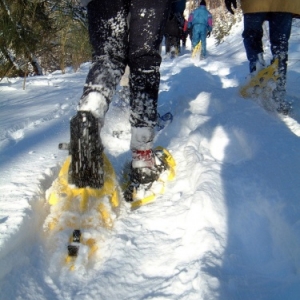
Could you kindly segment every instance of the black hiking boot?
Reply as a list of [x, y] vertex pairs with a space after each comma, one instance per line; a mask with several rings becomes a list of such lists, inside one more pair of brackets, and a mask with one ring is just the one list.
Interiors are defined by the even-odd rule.
[[76, 116], [71, 119], [70, 126], [71, 137], [70, 140], [69, 152], [71, 156], [71, 164], [69, 172], [69, 183], [73, 184], [79, 188], [89, 187], [91, 188], [98, 189], [102, 188], [104, 182], [103, 175], [103, 156], [102, 158], [103, 147], [101, 143], [99, 132], [99, 124], [98, 119], [94, 117], [92, 113], [88, 111], [78, 111]]

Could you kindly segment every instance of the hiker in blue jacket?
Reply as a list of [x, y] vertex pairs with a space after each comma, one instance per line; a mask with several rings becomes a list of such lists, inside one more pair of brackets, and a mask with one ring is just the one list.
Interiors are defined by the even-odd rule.
[[205, 0], [201, 0], [199, 7], [194, 10], [191, 14], [189, 18], [189, 23], [187, 28], [192, 29], [192, 47], [195, 48], [197, 44], [201, 41], [201, 58], [205, 58], [206, 56], [206, 39], [210, 34], [212, 30], [212, 17], [211, 13], [207, 10]]

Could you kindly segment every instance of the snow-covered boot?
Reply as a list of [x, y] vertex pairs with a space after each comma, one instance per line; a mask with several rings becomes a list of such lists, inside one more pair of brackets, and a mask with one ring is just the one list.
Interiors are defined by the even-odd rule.
[[156, 166], [156, 162], [154, 153], [152, 149], [153, 147], [153, 140], [155, 132], [153, 127], [131, 127], [131, 142], [132, 158], [132, 162], [131, 181], [142, 184], [147, 184], [152, 182], [158, 179], [160, 172]]
[[156, 147], [153, 151], [152, 149], [146, 150], [134, 150], [132, 163], [129, 172], [128, 176], [125, 180], [123, 187], [124, 191], [124, 197], [127, 202], [131, 202], [131, 208], [135, 209], [139, 207], [155, 200], [158, 195], [164, 193], [166, 182], [175, 178], [175, 169], [176, 163], [170, 152], [162, 147]]
[[[147, 150], [133, 150], [132, 153], [133, 158], [130, 170], [129, 177], [129, 181], [126, 185], [124, 193], [124, 197], [127, 202], [133, 202], [135, 206], [140, 206], [135, 204], [138, 203], [146, 203], [150, 200], [154, 199], [159, 192], [160, 194], [161, 188], [157, 191], [153, 188], [154, 182], [156, 186], [157, 182], [160, 182], [161, 174], [169, 168], [167, 161], [164, 161], [164, 153], [162, 149], [158, 149], [154, 150], [151, 149]], [[166, 178], [161, 181], [161, 185], [164, 185]]]
[[131, 132], [132, 135], [131, 138], [132, 160], [129, 177], [129, 183], [124, 193], [125, 201], [133, 201], [133, 193], [139, 189], [147, 190], [151, 187], [152, 183], [156, 181], [159, 177], [163, 170], [167, 169], [166, 168], [162, 161], [158, 158], [152, 148], [153, 148], [154, 128], [148, 127], [132, 127]]
[[266, 64], [264, 58], [263, 53], [260, 53], [256, 56], [258, 57], [256, 65], [256, 70], [260, 71], [261, 70], [265, 68], [266, 66]]
[[102, 158], [103, 147], [100, 139], [99, 130], [99, 121], [90, 111], [78, 111], [76, 116], [71, 119], [70, 128], [71, 133], [69, 150], [71, 157], [71, 164], [69, 172], [69, 182], [79, 188], [88, 187], [99, 189], [103, 186], [103, 156]]
[[147, 150], [132, 150], [132, 162], [131, 181], [141, 184], [148, 184], [153, 182], [157, 180], [163, 168], [161, 161], [155, 157], [155, 155], [152, 149]]
[[257, 53], [257, 57], [256, 61], [252, 62], [250, 62], [249, 66], [250, 70], [250, 74], [254, 75], [258, 72], [266, 67], [266, 64], [264, 58], [263, 52], [262, 52], [258, 54]]

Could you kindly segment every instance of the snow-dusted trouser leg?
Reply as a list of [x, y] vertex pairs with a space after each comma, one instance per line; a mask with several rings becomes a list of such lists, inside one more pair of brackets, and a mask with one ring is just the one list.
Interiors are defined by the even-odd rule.
[[130, 147], [132, 151], [132, 168], [154, 167], [155, 163], [154, 155], [152, 151], [153, 146], [154, 132], [154, 128], [148, 127], [131, 127], [131, 142]]
[[[169, 11], [170, 5], [170, 0], [132, 0], [130, 8], [130, 17], [129, 50], [128, 54], [130, 71], [129, 83], [130, 87], [130, 103], [131, 109], [130, 122], [132, 127], [131, 146], [133, 158], [132, 167], [135, 168], [153, 167], [155, 163], [154, 155], [152, 151], [153, 146], [154, 130], [157, 120], [157, 103], [160, 79], [159, 69], [161, 62], [161, 58], [159, 50], [163, 35], [163, 31]], [[139, 182], [144, 178], [143, 174], [139, 174]], [[153, 176], [148, 176], [150, 178], [153, 182]]]
[[256, 71], [256, 64], [258, 60], [258, 54], [263, 53], [263, 46], [262, 42], [263, 34], [263, 28], [262, 26], [267, 17], [268, 13], [245, 13], [244, 16], [244, 30], [242, 35], [243, 39], [244, 45], [249, 63], [249, 67], [250, 73]]
[[264, 21], [269, 20], [271, 50], [273, 55], [273, 59], [278, 58], [279, 60], [279, 74], [280, 76], [277, 83], [277, 90], [285, 91], [286, 79], [288, 52], [288, 42], [291, 34], [292, 14], [288, 13], [271, 12], [267, 13], [250, 13], [244, 14], [244, 30], [243, 35], [245, 48], [249, 62], [250, 72], [255, 71], [258, 59], [258, 55], [263, 52], [263, 47], [262, 43], [263, 31], [262, 25]]
[[138, 71], [131, 68], [131, 71], [129, 79], [130, 91], [130, 105], [131, 109], [130, 120], [132, 126], [137, 127], [155, 127], [157, 120], [157, 105], [160, 76], [159, 72], [156, 70], [148, 70]]
[[127, 62], [128, 40], [128, 30], [127, 19], [129, 8], [129, 1], [117, 0], [93, 0], [87, 5], [88, 13], [89, 33], [90, 39], [93, 49], [93, 63], [87, 77], [83, 93], [79, 103], [78, 110], [83, 111], [91, 111], [95, 117], [99, 118], [100, 122], [102, 123], [115, 90], [125, 69]]
[[170, 0], [132, 0], [130, 8], [129, 50], [128, 54], [130, 71], [129, 86], [130, 84], [130, 97], [131, 113], [130, 122], [133, 127], [148, 127], [152, 128], [156, 125], [157, 113], [157, 102], [160, 78], [159, 68], [161, 63], [161, 57], [159, 53], [159, 48], [163, 35], [163, 30], [170, 6]]
[[154, 128], [150, 127], [132, 127], [131, 130], [131, 139], [130, 148], [133, 150], [147, 150], [152, 149], [154, 136], [155, 135]]
[[269, 18], [270, 35], [271, 49], [273, 55], [273, 59], [278, 58], [279, 62], [278, 73], [279, 71], [279, 77], [277, 81], [275, 93], [279, 94], [278, 100], [281, 101], [285, 100], [286, 82], [287, 65], [288, 57], [288, 44], [291, 32], [292, 22], [292, 13], [275, 13], [270, 13]]
[[204, 27], [203, 24], [200, 32], [201, 48], [201, 56], [204, 57], [206, 56], [206, 51], [207, 53], [206, 48], [207, 50], [206, 46], [207, 30], [205, 25]]

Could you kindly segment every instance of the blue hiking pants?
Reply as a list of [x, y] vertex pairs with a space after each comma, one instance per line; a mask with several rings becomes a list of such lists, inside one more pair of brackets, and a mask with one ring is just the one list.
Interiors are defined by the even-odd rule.
[[192, 45], [193, 49], [201, 40], [201, 54], [202, 56], [206, 56], [206, 44], [207, 32], [207, 28], [206, 24], [194, 24], [193, 28], [192, 39]]

